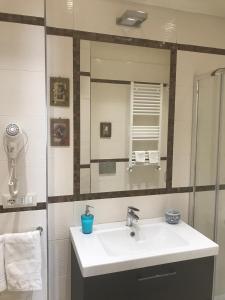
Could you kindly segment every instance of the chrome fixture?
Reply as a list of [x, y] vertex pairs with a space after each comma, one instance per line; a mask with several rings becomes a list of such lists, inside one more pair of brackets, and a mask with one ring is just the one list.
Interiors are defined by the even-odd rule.
[[116, 20], [116, 24], [119, 25], [127, 26], [132, 27], [138, 27], [147, 19], [148, 15], [148, 14], [143, 11], [139, 11], [127, 10], [122, 16], [117, 18]]
[[135, 221], [136, 223], [139, 219], [139, 217], [134, 213], [140, 211], [139, 209], [131, 206], [129, 206], [127, 212], [126, 226], [132, 227]]
[[40, 235], [42, 235], [43, 231], [43, 227], [39, 226], [35, 229], [40, 232]]
[[211, 76], [214, 76], [220, 73], [225, 71], [225, 68], [219, 68], [215, 70], [211, 73]]
[[5, 151], [8, 159], [9, 169], [9, 178], [8, 185], [10, 196], [12, 201], [15, 202], [16, 198], [18, 195], [19, 190], [18, 189], [18, 180], [16, 174], [16, 168], [17, 160], [20, 154], [25, 147], [27, 143], [28, 139], [26, 135], [20, 128], [17, 124], [13, 123], [10, 123], [6, 128], [3, 140], [4, 146]]

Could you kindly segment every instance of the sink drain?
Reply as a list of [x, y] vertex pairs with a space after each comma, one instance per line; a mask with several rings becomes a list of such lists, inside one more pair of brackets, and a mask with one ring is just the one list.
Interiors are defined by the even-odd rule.
[[133, 232], [130, 232], [130, 236], [133, 237], [135, 236], [135, 232], [131, 231]]

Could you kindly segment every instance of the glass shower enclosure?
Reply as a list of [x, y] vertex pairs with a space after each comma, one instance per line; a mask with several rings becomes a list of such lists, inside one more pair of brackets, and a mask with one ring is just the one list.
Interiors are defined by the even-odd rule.
[[194, 81], [193, 129], [192, 140], [192, 155], [191, 178], [193, 189], [190, 201], [190, 206], [189, 221], [195, 228], [219, 244], [220, 248], [219, 254], [216, 260], [214, 283], [214, 300], [225, 300], [225, 68], [214, 70], [211, 74], [206, 74], [196, 77]]

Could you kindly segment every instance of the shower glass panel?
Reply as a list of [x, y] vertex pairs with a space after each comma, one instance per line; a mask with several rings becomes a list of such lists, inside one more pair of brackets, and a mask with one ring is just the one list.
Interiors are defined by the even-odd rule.
[[[215, 240], [219, 244], [220, 248], [220, 252], [217, 258], [216, 262], [215, 285], [215, 300], [225, 300], [225, 190], [218, 190], [217, 205], [216, 226], [215, 235], [216, 233]], [[220, 86], [220, 96], [221, 100], [220, 107], [220, 113], [219, 117], [220, 123], [219, 146], [218, 161], [218, 184], [221, 188], [225, 188], [225, 126], [225, 82], [225, 76], [222, 72], [219, 77], [221, 85]]]
[[203, 234], [209, 238], [213, 240], [214, 240], [214, 233], [215, 201], [215, 191], [209, 191], [205, 192], [195, 192], [195, 201], [194, 222], [194, 227]]
[[196, 157], [195, 180], [195, 186], [213, 185], [217, 184], [216, 183], [217, 159], [217, 153], [218, 145], [217, 147], [218, 135], [218, 124], [219, 102], [219, 98], [217, 89], [218, 83], [218, 77], [206, 76], [198, 79], [196, 84], [198, 85], [197, 89], [197, 125], [196, 132], [197, 136], [196, 143]]
[[193, 149], [192, 180], [194, 188], [192, 204], [192, 208], [189, 213], [193, 215], [193, 224], [195, 228], [218, 243], [220, 247], [220, 253], [216, 260], [214, 284], [214, 300], [225, 300], [225, 190], [222, 189], [225, 187], [225, 96], [224, 90], [225, 86], [224, 73], [220, 71], [216, 76], [206, 75], [197, 77], [195, 81], [194, 110], [193, 108]]
[[[195, 83], [195, 97], [193, 115], [195, 117], [193, 129], [194, 132], [193, 137], [194, 151], [193, 159], [194, 157], [193, 170], [194, 168], [193, 177], [193, 186], [209, 186], [215, 187], [216, 182], [217, 168], [218, 136], [218, 131], [219, 125], [218, 120], [219, 106], [220, 100], [219, 102], [218, 84], [219, 82], [217, 77], [213, 77], [208, 74], [196, 78]], [[194, 211], [193, 213], [194, 227], [201, 232], [210, 238], [214, 240], [215, 208], [215, 204], [216, 192], [214, 187], [214, 190], [207, 192], [202, 191], [200, 192], [196, 189], [194, 193]]]

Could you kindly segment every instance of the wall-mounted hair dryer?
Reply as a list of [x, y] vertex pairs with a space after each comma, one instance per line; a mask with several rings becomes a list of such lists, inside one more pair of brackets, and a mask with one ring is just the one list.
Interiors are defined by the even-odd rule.
[[7, 126], [5, 131], [3, 141], [4, 139], [4, 148], [8, 158], [9, 168], [9, 178], [8, 185], [10, 196], [14, 201], [17, 196], [19, 191], [18, 188], [18, 180], [16, 174], [16, 167], [18, 158], [20, 154], [25, 147], [26, 145], [28, 140], [26, 135], [20, 128], [17, 124], [12, 123]]

